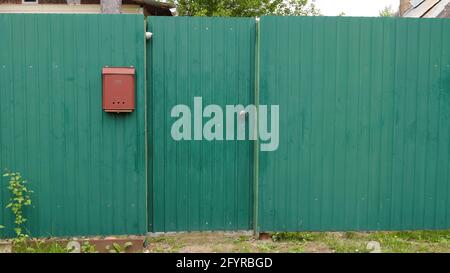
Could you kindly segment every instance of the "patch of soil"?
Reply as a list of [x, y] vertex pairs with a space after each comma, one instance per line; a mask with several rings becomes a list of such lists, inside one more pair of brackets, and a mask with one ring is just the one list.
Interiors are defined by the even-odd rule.
[[304, 252], [309, 253], [331, 253], [335, 252], [326, 245], [327, 244], [321, 243], [314, 243], [313, 242], [305, 244], [304, 248]]
[[179, 252], [184, 253], [204, 253], [213, 252], [211, 247], [207, 245], [189, 245], [191, 246], [186, 246], [181, 248], [179, 251]]

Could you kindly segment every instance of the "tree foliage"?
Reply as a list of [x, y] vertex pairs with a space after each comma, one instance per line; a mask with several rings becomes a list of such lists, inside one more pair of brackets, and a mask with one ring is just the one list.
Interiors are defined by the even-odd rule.
[[395, 16], [395, 12], [393, 11], [391, 6], [388, 6], [386, 7], [379, 12], [379, 16], [382, 17], [391, 17]]
[[180, 16], [220, 16], [243, 17], [252, 17], [266, 15], [319, 15], [320, 13], [315, 5], [314, 0], [170, 0], [177, 5], [178, 11]]

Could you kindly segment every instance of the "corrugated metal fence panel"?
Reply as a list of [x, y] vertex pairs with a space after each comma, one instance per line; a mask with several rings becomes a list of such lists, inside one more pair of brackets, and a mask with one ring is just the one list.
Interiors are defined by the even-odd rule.
[[260, 103], [280, 105], [280, 145], [277, 152], [260, 152], [260, 191], [259, 228], [263, 231], [323, 230], [437, 229], [450, 227], [449, 137], [450, 121], [450, 19], [416, 19], [324, 17], [262, 17], [261, 22], [261, 42]]
[[[148, 127], [152, 130], [149, 134], [149, 152], [151, 156], [149, 169], [153, 178], [149, 201], [153, 208], [150, 212], [150, 230], [157, 232], [169, 231], [220, 230], [247, 230], [252, 228], [252, 146], [251, 141], [175, 141], [171, 136], [171, 126], [176, 119], [171, 117], [171, 108], [178, 104], [184, 104], [190, 107], [193, 119], [193, 101], [195, 96], [202, 96], [203, 106], [216, 103], [225, 109], [225, 105], [250, 104], [253, 100], [255, 27], [255, 20], [250, 18], [241, 18], [149, 17], [149, 30], [154, 33], [148, 46], [148, 89], [150, 94]], [[203, 117], [203, 122], [209, 120]]]
[[[30, 231], [33, 236], [48, 236], [141, 233], [146, 231], [145, 126], [144, 78], [144, 19], [142, 15], [0, 15], [0, 122], [0, 167], [19, 171], [28, 179], [33, 190], [33, 208], [25, 210]], [[135, 66], [137, 70], [136, 111], [130, 114], [112, 114], [102, 112], [101, 67], [106, 66]], [[8, 231], [12, 226], [12, 214], [4, 208], [7, 201], [6, 179], [2, 178], [0, 194], [0, 223], [5, 224]]]

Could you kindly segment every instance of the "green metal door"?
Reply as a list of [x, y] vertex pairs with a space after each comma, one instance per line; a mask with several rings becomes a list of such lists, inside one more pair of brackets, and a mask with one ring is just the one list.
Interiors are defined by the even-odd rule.
[[259, 192], [260, 201], [258, 228], [262, 231], [335, 230], [442, 229], [450, 227], [450, 142], [450, 19], [419, 19], [320, 17], [262, 17], [260, 28], [260, 79], [260, 104], [277, 104], [280, 110], [280, 142], [278, 151], [260, 153]]
[[[154, 34], [147, 44], [148, 127], [149, 183], [149, 205], [150, 231], [159, 232], [176, 231], [217, 230], [248, 230], [252, 228], [252, 163], [253, 145], [251, 141], [189, 140], [175, 141], [171, 134], [171, 128], [176, 119], [171, 117], [171, 112], [174, 106], [181, 104], [193, 109], [194, 97], [201, 97], [203, 106], [214, 104], [224, 109], [226, 105], [253, 104], [255, 19], [236, 18], [228, 19], [221, 18], [149, 17], [148, 30]], [[209, 119], [203, 118], [203, 124]]]

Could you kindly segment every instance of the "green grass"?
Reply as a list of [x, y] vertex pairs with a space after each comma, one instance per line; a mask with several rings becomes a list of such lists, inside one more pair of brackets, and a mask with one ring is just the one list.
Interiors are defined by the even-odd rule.
[[381, 247], [381, 252], [395, 253], [410, 252], [450, 252], [450, 230], [443, 231], [381, 232], [287, 232], [273, 233], [270, 240], [256, 240], [253, 236], [237, 234], [233, 236], [226, 235], [219, 232], [210, 234], [199, 233], [173, 234], [152, 239], [149, 246], [149, 252], [239, 252], [243, 253], [252, 252], [328, 252], [351, 253], [366, 253], [372, 251], [367, 249], [367, 243], [371, 241], [375, 241], [379, 243]]
[[164, 253], [168, 252], [170, 253], [179, 252], [184, 245], [182, 242], [177, 241], [177, 239], [172, 237], [168, 237], [162, 236], [161, 237], [149, 238], [148, 240], [148, 244], [156, 247], [154, 252], [160, 252]]
[[297, 241], [305, 243], [323, 243], [335, 252], [342, 252], [361, 253], [371, 251], [366, 249], [368, 241], [376, 241], [380, 243], [382, 252], [450, 252], [450, 230], [442, 231], [409, 231], [387, 232], [366, 232], [368, 233], [358, 232], [330, 233], [312, 233], [308, 232], [290, 233], [278, 233], [274, 234], [275, 241]]
[[450, 252], [450, 230], [445, 231], [412, 231], [390, 232], [382, 232], [370, 233], [369, 239], [379, 241], [386, 251], [393, 252]]
[[321, 239], [325, 238], [325, 233], [317, 232], [282, 232], [278, 233], [274, 233], [272, 236], [273, 241], [299, 241], [303, 242], [314, 241], [323, 240]]
[[69, 252], [66, 248], [66, 247], [56, 242], [36, 241], [32, 241], [34, 242], [29, 242], [17, 243], [13, 244], [13, 252], [16, 253], [69, 253]]

